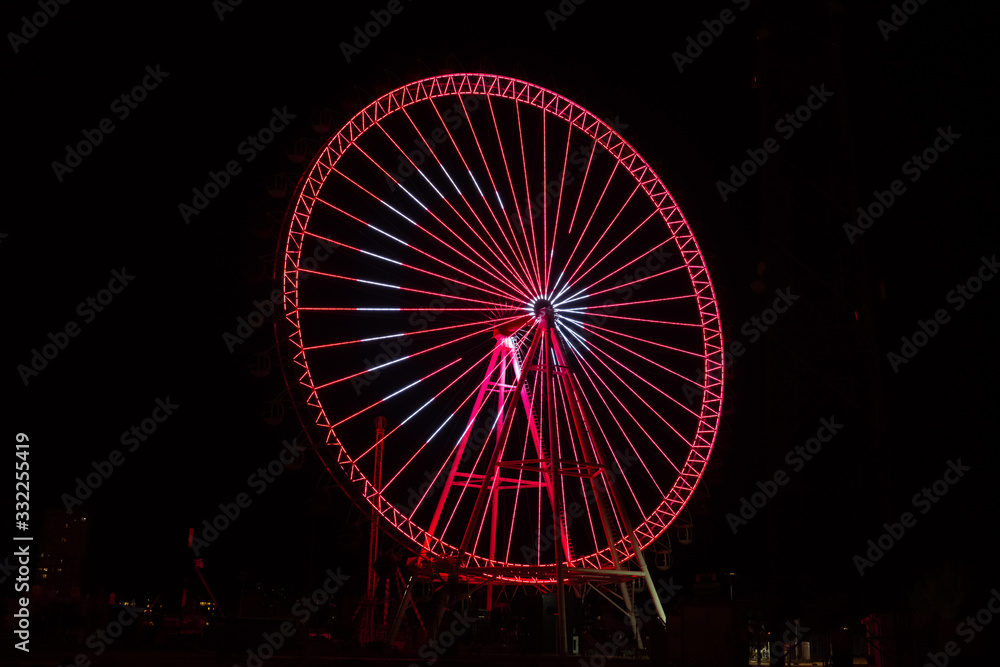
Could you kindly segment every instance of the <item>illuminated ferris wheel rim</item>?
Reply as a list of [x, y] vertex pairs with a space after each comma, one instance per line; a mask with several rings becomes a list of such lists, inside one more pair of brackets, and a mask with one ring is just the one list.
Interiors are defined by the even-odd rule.
[[[299, 186], [291, 212], [282, 273], [285, 311], [299, 376], [297, 381], [304, 387], [317, 424], [327, 430], [327, 455], [323, 464], [336, 464], [380, 516], [420, 548], [430, 545], [432, 551], [442, 556], [455, 555], [459, 548], [426, 531], [402, 513], [376, 490], [367, 476], [337, 438], [325, 406], [320, 401], [301, 333], [299, 291], [302, 251], [309, 223], [325, 182], [345, 155], [365, 133], [390, 115], [424, 101], [447, 97], [473, 96], [524, 103], [561, 120], [591, 138], [628, 172], [665, 222], [685, 268], [697, 306], [703, 343], [704, 371], [697, 432], [676, 480], [653, 511], [634, 529], [642, 548], [649, 546], [672, 523], [691, 496], [710, 456], [721, 410], [723, 375], [722, 337], [714, 291], [699, 248], [682, 213], [661, 180], [631, 146], [605, 122], [573, 102], [554, 92], [519, 79], [489, 74], [451, 74], [419, 80], [382, 95], [353, 116], [326, 144], [313, 160]], [[577, 558], [569, 565], [607, 566], [609, 547]], [[499, 566], [515, 568], [521, 565], [468, 553], [470, 565], [489, 568]], [[625, 536], [614, 545], [627, 560]], [[538, 566], [524, 565], [525, 572], [538, 572]], [[525, 578], [536, 578], [540, 575], [527, 574]], [[536, 293], [535, 299], [548, 296]]]

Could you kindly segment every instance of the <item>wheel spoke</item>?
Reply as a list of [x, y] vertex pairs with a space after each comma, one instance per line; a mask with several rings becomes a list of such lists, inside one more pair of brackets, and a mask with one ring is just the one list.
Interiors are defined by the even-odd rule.
[[[389, 134], [387, 130], [380, 124], [378, 126], [390, 141], [407, 160], [418, 174], [427, 182], [454, 213], [487, 249], [496, 260], [510, 273], [520, 279], [520, 288], [524, 290], [523, 294], [530, 293], [531, 288], [513, 268], [506, 258], [497, 251], [498, 245], [488, 229], [482, 223], [471, 208], [470, 209], [490, 239], [492, 244], [486, 242], [465, 218], [458, 211], [454, 206], [440, 191], [419, 167]], [[421, 140], [450, 181], [454, 184], [446, 170], [410, 116], [404, 109], [403, 111]]]

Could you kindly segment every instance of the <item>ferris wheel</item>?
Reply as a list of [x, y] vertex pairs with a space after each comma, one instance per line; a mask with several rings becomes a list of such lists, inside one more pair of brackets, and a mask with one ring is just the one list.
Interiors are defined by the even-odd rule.
[[[616, 131], [589, 111], [554, 92], [520, 80], [491, 74], [451, 74], [416, 81], [385, 94], [358, 112], [318, 153], [299, 185], [283, 243], [284, 314], [293, 374], [321, 437], [321, 458], [385, 526], [422, 555], [494, 581], [543, 584], [584, 575], [628, 576], [627, 564], [637, 564], [650, 582], [641, 552], [666, 530], [688, 502], [707, 465], [720, 419], [723, 381], [723, 347], [717, 303], [702, 253], [676, 202], [653, 170]], [[388, 421], [379, 443], [373, 442], [371, 423], [381, 415]]]

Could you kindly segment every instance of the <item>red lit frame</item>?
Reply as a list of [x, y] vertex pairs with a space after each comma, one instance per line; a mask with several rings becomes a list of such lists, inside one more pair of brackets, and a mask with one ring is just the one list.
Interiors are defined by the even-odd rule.
[[[541, 535], [552, 498], [552, 470], [564, 477], [562, 508], [594, 489], [579, 521], [561, 529], [565, 567], [614, 569], [636, 555], [622, 526], [633, 525], [639, 548], [645, 548], [666, 530], [689, 500], [707, 465], [719, 423], [724, 373], [723, 345], [715, 293], [700, 249], [676, 202], [651, 168], [615, 130], [587, 110], [551, 91], [517, 79], [487, 74], [452, 74], [420, 80], [386, 93], [354, 115], [320, 150], [300, 183], [289, 214], [280, 270], [293, 378], [305, 392], [309, 415], [325, 438], [319, 449], [324, 465], [348, 480], [385, 522], [427, 555], [454, 558], [510, 581], [549, 582], [554, 576]], [[381, 412], [390, 418], [384, 442], [385, 460], [401, 462], [381, 473], [382, 489], [371, 483], [375, 447], [367, 424]], [[610, 508], [618, 528], [598, 537], [600, 505], [613, 494], [609, 482], [621, 486], [620, 500]], [[489, 424], [484, 407], [497, 394], [497, 411], [524, 410], [500, 442], [503, 420]], [[488, 432], [475, 463], [458, 465], [477, 423]], [[417, 508], [405, 505], [406, 490], [437, 473]], [[468, 515], [470, 498], [491, 480], [494, 485], [480, 516]], [[550, 362], [569, 379], [545, 385], [541, 369]], [[482, 452], [497, 446], [505, 472], [489, 468]], [[613, 459], [604, 469], [587, 456], [599, 447]], [[550, 333], [551, 342], [531, 348], [539, 327]], [[591, 428], [574, 430], [572, 419], [585, 413]], [[412, 323], [430, 311], [436, 320], [416, 329]], [[457, 537], [474, 531], [466, 547]]]

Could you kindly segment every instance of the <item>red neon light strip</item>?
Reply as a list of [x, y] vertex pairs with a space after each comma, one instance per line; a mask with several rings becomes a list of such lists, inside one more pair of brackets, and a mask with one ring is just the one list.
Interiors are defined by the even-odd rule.
[[[615, 453], [615, 449], [610, 444], [614, 441], [607, 434], [602, 423], [597, 418], [597, 413], [593, 408], [586, 396], [582, 394], [582, 384], [580, 387], [581, 399], [586, 402], [587, 408], [590, 414], [594, 416], [597, 428], [599, 431], [604, 442], [608, 444], [611, 455], [622, 474], [627, 487], [635, 502], [637, 507], [642, 515], [644, 515], [642, 505], [639, 501], [628, 477], [624, 473]], [[626, 432], [609, 406], [602, 396], [600, 397], [612, 419], [621, 432], [622, 437], [645, 467], [645, 462], [640, 455]], [[599, 484], [603, 485], [603, 491], [609, 499], [611, 495], [605, 475], [598, 476]], [[623, 530], [618, 512], [611, 512], [618, 530], [618, 533], [624, 535], [625, 531]], [[587, 375], [587, 367], [589, 366], [583, 358], [578, 355], [577, 360], [580, 365], [581, 370]], [[628, 553], [617, 548], [616, 544], [612, 544], [607, 548], [618, 550], [623, 561], [628, 559]], [[592, 385], [596, 387], [591, 378], [587, 376]], [[627, 414], [631, 417], [631, 413], [626, 410]], [[648, 475], [649, 470], [646, 467]], [[595, 548], [597, 548], [595, 541]]]
[[485, 324], [492, 324], [496, 326], [502, 326], [503, 323], [509, 322], [517, 319], [522, 316], [509, 316], [501, 318], [494, 318], [459, 324], [420, 330], [352, 340], [307, 346], [302, 347], [303, 350], [323, 349], [348, 345], [372, 342], [377, 340], [392, 339], [408, 336], [415, 336], [420, 334], [433, 333], [449, 330]]
[[[466, 122], [468, 129], [474, 140], [493, 189], [499, 200], [499, 189], [496, 185], [495, 180], [473, 124], [467, 109], [462, 105], [466, 118]], [[530, 257], [526, 258], [519, 243], [517, 243], [517, 236], [506, 210], [503, 206], [501, 201], [501, 210], [506, 221], [509, 229], [518, 249], [524, 271], [524, 277], [530, 283], [531, 274], [530, 267]], [[489, 205], [487, 195], [480, 190], [484, 203], [494, 219], [499, 225], [499, 221], [491, 206]], [[520, 215], [516, 198], [514, 200], [516, 210], [520, 219]], [[488, 97], [487, 101], [492, 113], [492, 107]], [[501, 155], [503, 155], [503, 147], [501, 142]], [[470, 169], [468, 174], [472, 175], [472, 170]], [[506, 168], [506, 161], [503, 157], [505, 166]], [[472, 177], [475, 182], [474, 176]]]
[[428, 275], [458, 284], [469, 288], [491, 293], [497, 296], [515, 300], [509, 293], [502, 292], [477, 286], [424, 269], [402, 262], [381, 256], [371, 252], [310, 232], [305, 232], [305, 235], [310, 236], [335, 245], [367, 255], [373, 256], [388, 262]]
[[[509, 265], [503, 257], [497, 253], [495, 247], [499, 247], [495, 240], [492, 237], [487, 229], [484, 229], [492, 242], [492, 245], [486, 243], [476, 230], [472, 228], [472, 227], [464, 217], [460, 215], [453, 205], [451, 203], [430, 181], [409, 156], [388, 133], [380, 124], [376, 123], [376, 124], [390, 141], [410, 163], [417, 172], [421, 174], [421, 175], [435, 190], [441, 198], [456, 215], [476, 237], [491, 253], [495, 259], [496, 259], [507, 269], [514, 275], [517, 276], [517, 272], [513, 270], [513, 267]], [[444, 169], [444, 166], [434, 153], [433, 150], [428, 143], [424, 141], [423, 136], [410, 118], [410, 121], [420, 138], [428, 148], [430, 151], [432, 156], [441, 168]], [[530, 288], [526, 284], [522, 284], [522, 287], [527, 291], [521, 295], [526, 297], [526, 292], [530, 292]], [[374, 162], [372, 158], [366, 154], [367, 157]], [[471, 247], [467, 243], [466, 245], [471, 249]], [[383, 168], [383, 172], [387, 173]], [[394, 180], [396, 178], [390, 176]], [[409, 118], [408, 114], [405, 115]]]
[[[334, 167], [330, 171], [339, 175], [375, 199], [380, 203], [386, 206], [391, 210], [408, 221], [442, 245], [450, 250], [454, 253], [464, 258], [464, 254], [456, 249], [448, 243], [426, 228], [412, 220], [388, 204], [383, 200], [372, 193], [365, 188], [348, 177]], [[371, 158], [359, 148], [357, 149], [364, 154], [370, 160], [381, 170], [388, 175], [402, 189], [409, 194], [402, 185]], [[506, 284], [516, 292], [519, 291], [517, 287], [506, 281], [501, 277], [495, 274], [489, 273], [497, 280]], [[465, 275], [470, 275], [449, 264], [449, 263], [439, 259], [443, 263], [453, 269]], [[432, 213], [424, 207], [425, 211], [447, 228], [447, 226]], [[453, 234], [457, 236], [454, 231], [449, 229]], [[410, 247], [414, 246], [406, 244]], [[458, 237], [460, 240], [464, 240]]]
[[300, 272], [353, 282], [357, 282], [378, 287], [422, 294], [439, 298], [444, 297], [453, 300], [457, 300], [481, 304], [489, 308], [496, 306], [495, 302], [488, 301], [469, 297], [464, 297], [453, 294], [449, 294], [384, 283], [377, 282], [369, 280], [314, 270], [300, 269]]
[[[557, 206], [553, 228], [553, 237], [552, 235], [553, 251], [558, 235], [558, 227], [559, 217], [561, 210], [566, 175], [568, 167], [568, 158], [570, 151], [570, 141], [573, 129], [571, 125], [567, 131], [567, 135], [564, 159], [563, 168], [560, 174], [560, 187], [557, 202]], [[550, 258], [545, 285], [545, 294], [551, 294], [550, 287], [552, 264], [550, 251]]]
[[[490, 351], [483, 356], [476, 360], [464, 371], [449, 383], [443, 389], [433, 396], [419, 408], [404, 419], [396, 426], [383, 436], [382, 441], [383, 443], [392, 435], [406, 424], [411, 419], [430, 404], [434, 400], [472, 370], [487, 357], [492, 353]], [[355, 463], [359, 462], [369, 453], [375, 450], [377, 443], [371, 446], [354, 459]]]
[[[482, 269], [497, 280], [505, 284], [516, 292], [519, 292], [519, 288], [502, 276], [487, 269], [492, 266], [460, 235], [452, 229], [424, 204], [411, 193], [389, 172], [385, 169], [373, 158], [356, 144], [353, 146], [408, 195], [428, 214], [443, 227], [446, 229], [482, 262]], [[464, 258], [464, 254], [456, 249], [423, 226], [417, 224], [416, 226], [453, 252]], [[386, 204], [392, 210], [402, 215], [383, 200], [379, 199], [380, 203]]]
[[368, 410], [389, 400], [400, 393], [407, 390], [453, 365], [461, 361], [461, 357], [417, 380], [403, 388], [377, 401], [347, 417], [329, 426], [331, 430], [360, 414]]
[[[586, 325], [586, 329], [594, 329], [607, 332], [615, 335], [645, 343], [665, 349], [697, 357], [701, 359], [705, 358], [704, 353], [687, 350], [635, 336], [627, 334], [591, 323]], [[582, 327], [584, 326], [582, 322], [578, 322], [567, 317], [566, 320], [577, 323]]]
[[[571, 283], [575, 275], [586, 265], [591, 255], [603, 240], [640, 188], [638, 181], [626, 200], [608, 223], [604, 225], [599, 237], [595, 242], [589, 243], [590, 247], [583, 259], [576, 263], [576, 267], [567, 280]], [[600, 206], [614, 177], [617, 166], [617, 162], [602, 192], [580, 234], [580, 238], [567, 260], [568, 267], [581, 241], [584, 237]]]
[[520, 110], [520, 103], [515, 100], [515, 109], [517, 122], [519, 145], [521, 154], [522, 166], [524, 175], [525, 195], [527, 204], [526, 209], [528, 217], [529, 227], [531, 231], [531, 248], [534, 252], [534, 268], [537, 288], [540, 292], [542, 289], [542, 283], [541, 272], [539, 262], [534, 220], [531, 219], [531, 197], [523, 138], [523, 133]]
[[402, 356], [398, 359], [370, 368], [340, 378], [314, 387], [315, 392], [333, 385], [367, 373], [373, 370], [383, 368], [432, 351], [436, 349], [442, 348], [468, 338], [493, 330], [493, 327], [488, 327], [484, 329], [475, 331], [460, 337], [411, 354]]
[[[391, 312], [395, 311], [404, 312], [415, 312], [428, 310], [428, 306], [420, 307], [313, 307], [299, 306], [296, 310], [303, 311], [336, 311], [359, 312]], [[471, 312], [482, 313], [483, 307], [467, 308], [436, 308], [432, 309], [436, 312]], [[523, 312], [523, 307], [505, 306], [497, 304], [491, 304], [490, 308], [494, 310], [503, 310]], [[511, 319], [516, 319], [523, 316], [519, 314], [516, 316], [511, 316]]]
[[573, 212], [570, 218], [569, 227], [567, 233], [571, 233], [573, 228], [582, 198], [582, 195], [588, 179], [593, 158], [596, 153], [597, 143], [596, 138], [592, 138], [591, 150], [577, 197]]
[[[593, 353], [594, 358], [613, 376], [669, 428], [689, 449], [693, 448], [693, 444], [689, 441], [653, 407], [641, 396], [616, 372], [612, 369], [599, 357]], [[604, 351], [591, 344], [587, 350], [594, 350], [600, 352], [622, 367], [628, 370], [641, 379], [640, 376], [625, 365]], [[636, 418], [629, 412], [629, 416], [636, 422], [654, 445], [659, 451], [659, 446], [655, 441], [641, 426]], [[621, 405], [623, 409], [627, 410], [616, 393], [613, 393], [615, 400]], [[675, 467], [671, 460], [671, 464], [679, 474], [680, 470]], [[581, 357], [580, 361], [587, 364], [586, 360]], [[692, 412], [686, 406], [682, 406], [689, 412]], [[675, 402], [678, 402], [668, 396], [666, 396]], [[695, 414], [696, 418], [699, 415]]]
[[[578, 445], [579, 453], [576, 447], [571, 449], [575, 461], [579, 463], [585, 463], [586, 458], [583, 454], [586, 443], [580, 442], [574, 437], [575, 429], [575, 424], [570, 430], [571, 448], [574, 442]], [[584, 502], [584, 506], [586, 510], [594, 545], [594, 551], [600, 550], [592, 513], [592, 509], [589, 502]], [[572, 414], [568, 403], [569, 399], [567, 393], [566, 388], [562, 382], [558, 384], [559, 389], [562, 400], [564, 413], [568, 418], [568, 423], [572, 424]], [[586, 501], [587, 496], [586, 489], [586, 484], [582, 476], [578, 478], [580, 484], [581, 498]]]
[[[583, 358], [579, 359], [583, 373], [600, 398], [602, 403], [620, 431], [624, 439], [641, 464], [662, 498], [663, 493], [659, 486], [656, 478], [649, 469], [644, 458], [640, 454], [615, 414], [594, 381], [595, 376], [608, 391], [611, 390], [590, 364]], [[619, 404], [627, 415], [633, 420], [643, 433], [678, 473], [679, 471], [667, 455], [659, 449], [652, 437], [642, 427], [625, 406], [618, 400]], [[642, 511], [642, 506], [630, 482], [629, 476], [624, 474], [620, 476], [624, 481], [638, 508]], [[598, 419], [597, 426], [605, 442], [612, 442], [605, 432], [604, 427]], [[614, 448], [609, 447], [612, 455], [621, 471], [621, 466], [614, 452]], [[587, 397], [583, 396], [592, 414], [596, 414]]]
[[[487, 103], [490, 110], [499, 148], [501, 153], [501, 160], [504, 165], [511, 191], [512, 200], [514, 204], [516, 216], [526, 245], [529, 265], [533, 265], [537, 266], [537, 263], [531, 255], [531, 247], [528, 243], [528, 239], [524, 227], [524, 218], [521, 212], [518, 202], [519, 198], [513, 183], [513, 180], [507, 160], [494, 109], [491, 100], [487, 97]], [[536, 285], [536, 291], [540, 291], [540, 285]], [[479, 144], [478, 137], [476, 137], [477, 146]], [[479, 146], [480, 153], [482, 154], [482, 147]], [[504, 209], [505, 217], [507, 211]]]
[[[568, 442], [569, 453], [572, 457], [564, 456], [563, 437], [558, 425], [563, 424], [572, 425], [571, 415], [566, 400], [563, 384], [554, 378], [555, 389], [553, 393], [557, 395], [559, 400], [554, 401], [554, 408], [556, 429], [556, 457], [558, 461], [575, 461], [579, 464], [580, 460], [576, 455], [574, 428], [570, 426], [566, 434]], [[570, 484], [564, 483], [560, 485], [563, 514], [562, 519], [566, 526], [563, 544], [564, 557], [567, 563], [571, 562], [570, 554], [574, 553], [569, 532], [569, 519], [566, 513], [567, 504], [566, 499], [566, 487]], [[563, 532], [560, 526], [559, 533]], [[553, 363], [557, 363], [554, 358]]]
[[[547, 140], [546, 113], [541, 113], [542, 133], [542, 173], [543, 201], [542, 214], [543, 218], [542, 243], [542, 276], [540, 282], [540, 286], [543, 290], [543, 294], [547, 294], [547, 289], [549, 269], [551, 262], [548, 240], [548, 217], [547, 213], [548, 205], [547, 152]], [[522, 142], [522, 157], [523, 155], [523, 140]], [[529, 193], [529, 207], [530, 205], [530, 191]], [[534, 223], [531, 228], [534, 230]]]
[[[488, 198], [481, 190], [472, 174], [472, 170], [453, 137], [439, 110], [431, 98], [430, 103], [441, 122], [467, 172], [473, 179], [487, 209], [510, 247], [511, 243], [500, 224], [499, 220], [489, 203]], [[474, 139], [494, 191], [499, 196], [495, 181], [479, 142], [478, 137], [471, 123], [471, 119], [466, 109], [467, 126]], [[521, 277], [524, 282], [530, 278], [530, 270], [519, 244], [514, 243], [523, 273]], [[516, 241], [516, 235], [504, 209], [501, 205], [507, 225], [511, 232], [511, 237]], [[473, 210], [470, 203], [469, 208]], [[464, 111], [465, 106], [461, 105]]]
[[678, 300], [685, 299], [696, 298], [696, 294], [677, 296], [643, 300], [638, 300], [629, 302], [605, 303], [588, 306], [582, 306], [565, 309], [564, 310], [568, 312], [576, 312], [584, 310], [593, 310], [606, 308], [610, 308], [618, 306], [627, 306]]
[[[458, 498], [454, 504], [452, 511], [449, 517], [440, 533], [442, 539], [446, 535], [464, 495], [466, 491], [471, 486], [467, 485], [463, 485], [460, 489]], [[477, 469], [487, 448], [485, 446], [480, 448], [479, 452], [471, 468], [473, 472]], [[475, 548], [473, 547], [468, 553], [475, 553]], [[484, 520], [488, 512], [483, 512]]]
[[[463, 201], [469, 209], [477, 221], [493, 242], [497, 251], [501, 247], [496, 241], [485, 224], [462, 193], [458, 189], [447, 170], [429, 143], [424, 139], [423, 135], [406, 110], [402, 107], [402, 111], [420, 138], [428, 148], [440, 167], [455, 187]], [[432, 99], [428, 100], [441, 121], [444, 128], [456, 152], [469, 173], [472, 173], [467, 163], [452, 135], [447, 123], [445, 123]], [[519, 278], [523, 287], [529, 292], [531, 291], [530, 286], [525, 279], [528, 274], [526, 265], [522, 264], [521, 268], [525, 270], [524, 274], [519, 274], [503, 255], [496, 255], [498, 258], [511, 272]], [[514, 250], [502, 227], [499, 227], [499, 223], [497, 220], [499, 230], [504, 239], [509, 249]], [[488, 203], [485, 204], [496, 222], [496, 216], [489, 207]], [[449, 203], [449, 205], [455, 213], [461, 217], [457, 210]]]
[[[518, 483], [516, 488], [514, 501], [510, 524], [507, 547], [504, 560], [510, 563], [510, 550], [513, 543], [513, 536], [514, 528], [518, 515], [517, 510], [523, 477], [525, 470], [522, 468], [518, 470]], [[531, 431], [526, 430], [525, 435], [521, 458], [523, 460], [527, 458], [526, 454]]]
[[[660, 320], [648, 318], [641, 318], [606, 314], [602, 314], [601, 317], [620, 320], [650, 323], [660, 325], [673, 326], [694, 327], [701, 328], [701, 323], [690, 323], [670, 321]], [[567, 310], [564, 312], [572, 312], [571, 310]]]
[[[641, 354], [626, 346], [616, 342], [595, 331], [598, 327], [591, 327], [593, 335], [635, 356], [644, 361], [657, 367], [694, 386], [700, 386], [694, 380], [683, 375]], [[610, 358], [614, 358], [607, 352], [601, 349], [591, 340], [590, 347], [601, 352]], [[634, 373], [627, 365], [615, 359], [616, 363]], [[696, 353], [691, 355], [704, 359], [704, 354]], [[697, 417], [698, 415], [685, 406], [682, 406], [686, 410]], [[662, 393], [662, 389], [656, 389]], [[639, 378], [646, 382], [644, 378]], [[681, 406], [679, 402], [677, 404]]]
[[[562, 291], [566, 291], [603, 263], [607, 258], [650, 220], [657, 215], [657, 211], [654, 211], [630, 231], [600, 258], [574, 280], [566, 284]], [[595, 281], [583, 290], [588, 290], [603, 281], [619, 273], [627, 267], [645, 257], [666, 244], [672, 241], [675, 237], [671, 237], [654, 246], [642, 254], [625, 263], [616, 269], [609, 272], [603, 277]]]
[[631, 281], [619, 284], [594, 292], [588, 292], [585, 296], [577, 297], [559, 302], [562, 304], [570, 302], [579, 298], [590, 298], [611, 291], [619, 289], [678, 271], [688, 268], [680, 264], [680, 266], [665, 270], [655, 274], [651, 274], [643, 278], [638, 278]]
[[[444, 460], [434, 479], [434, 483], [425, 492], [414, 508], [412, 515], [428, 495], [431, 489], [440, 475], [451, 461], [452, 456], [457, 456], [457, 451], [463, 441], [467, 439], [466, 433], [471, 431], [473, 425], [485, 405], [485, 401], [477, 406], [473, 405], [473, 412], [470, 416], [465, 428], [453, 447], [451, 452], [448, 457]], [[484, 384], [490, 383], [489, 368], [487, 368], [487, 375], [484, 375], [484, 380], [472, 390], [460, 404], [456, 411], [457, 412], [463, 408], [466, 402], [470, 400], [482, 390]], [[442, 491], [442, 495], [447, 494], [450, 490], [450, 486], [446, 481], [446, 486]], [[442, 538], [446, 534], [447, 528], [447, 524], [441, 534]], [[492, 355], [494, 351], [492, 348], [486, 356]], [[459, 496], [459, 501], [464, 491], [464, 487]], [[475, 471], [475, 463], [472, 470]], [[482, 449], [479, 455], [482, 456]]]
[[489, 287], [494, 287], [494, 285], [480, 277], [461, 270], [433, 254], [423, 250], [396, 237], [332, 204], [317, 196], [315, 200], [332, 209], [388, 237], [428, 258], [438, 262], [462, 275], [479, 282]]

